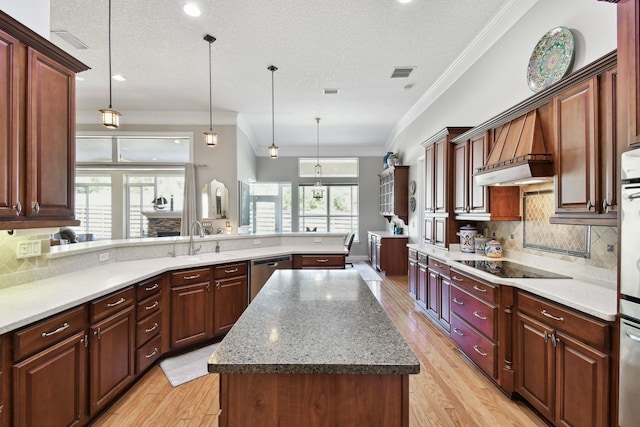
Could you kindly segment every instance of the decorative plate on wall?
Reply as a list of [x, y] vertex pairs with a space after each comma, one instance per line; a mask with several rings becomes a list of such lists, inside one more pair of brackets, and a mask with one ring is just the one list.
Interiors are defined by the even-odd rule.
[[562, 79], [570, 71], [574, 56], [574, 38], [570, 30], [564, 27], [558, 27], [549, 31], [539, 40], [532, 53], [528, 64], [527, 73], [527, 77], [528, 85], [532, 91], [537, 92]]
[[415, 211], [416, 207], [416, 201], [415, 197], [410, 197], [409, 201], [409, 205], [410, 209], [412, 212]]

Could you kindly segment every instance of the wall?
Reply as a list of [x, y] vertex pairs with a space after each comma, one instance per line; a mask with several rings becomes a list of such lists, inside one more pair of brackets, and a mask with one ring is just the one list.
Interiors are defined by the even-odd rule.
[[[332, 178], [322, 178], [323, 183], [331, 184], [358, 183], [359, 187], [359, 241], [353, 243], [350, 254], [354, 256], [367, 256], [367, 230], [387, 230], [389, 226], [388, 222], [379, 214], [379, 206], [378, 202], [379, 188], [378, 173], [382, 172], [382, 157], [359, 157], [359, 178], [351, 180]], [[298, 157], [280, 157], [276, 159], [261, 157], [257, 158], [258, 171], [258, 182], [290, 182], [292, 186], [292, 205], [294, 222], [297, 218], [298, 200], [298, 194], [297, 187], [299, 183], [309, 183], [315, 181], [311, 179], [299, 179], [298, 174]], [[298, 225], [297, 222], [292, 225], [295, 232]]]
[[46, 39], [50, 39], [50, 0], [0, 0], [0, 10], [7, 14], [39, 34]]
[[252, 182], [256, 180], [257, 170], [257, 159], [254, 151], [246, 134], [238, 127], [236, 132], [237, 146], [237, 156], [238, 162], [237, 179], [246, 182]]

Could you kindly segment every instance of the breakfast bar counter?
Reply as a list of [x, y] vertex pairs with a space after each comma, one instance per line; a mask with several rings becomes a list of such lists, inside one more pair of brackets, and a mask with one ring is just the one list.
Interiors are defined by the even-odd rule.
[[261, 424], [265, 426], [288, 425], [367, 425], [408, 426], [408, 375], [419, 373], [420, 363], [356, 270], [279, 270], [274, 273], [209, 359], [209, 372], [220, 374], [221, 426]]

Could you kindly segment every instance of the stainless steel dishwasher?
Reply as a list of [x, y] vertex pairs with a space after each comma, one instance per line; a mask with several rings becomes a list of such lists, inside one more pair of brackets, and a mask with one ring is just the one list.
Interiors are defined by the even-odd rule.
[[251, 261], [250, 280], [250, 301], [252, 301], [276, 269], [292, 269], [292, 257], [289, 255], [277, 257], [253, 260]]

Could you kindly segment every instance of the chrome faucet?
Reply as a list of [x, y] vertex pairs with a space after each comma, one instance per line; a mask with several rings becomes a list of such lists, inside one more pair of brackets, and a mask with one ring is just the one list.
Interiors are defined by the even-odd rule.
[[196, 248], [194, 246], [193, 233], [194, 235], [194, 226], [197, 226], [200, 238], [204, 238], [205, 236], [204, 229], [202, 225], [199, 221], [195, 221], [191, 224], [190, 229], [190, 240], [189, 255], [193, 255], [198, 252], [201, 248], [201, 245]]

